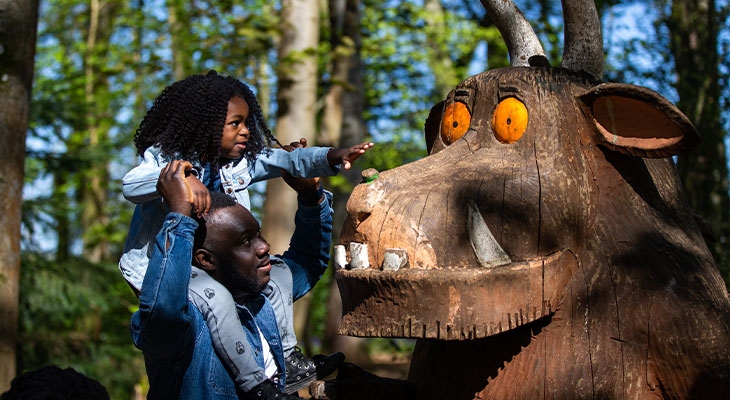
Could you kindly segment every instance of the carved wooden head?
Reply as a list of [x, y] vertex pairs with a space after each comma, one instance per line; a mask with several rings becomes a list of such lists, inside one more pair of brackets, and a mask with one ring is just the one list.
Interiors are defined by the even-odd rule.
[[[699, 143], [698, 133], [682, 112], [659, 94], [640, 86], [601, 82], [602, 53], [600, 27], [592, 1], [564, 3], [566, 25], [565, 54], [560, 68], [549, 67], [529, 25], [509, 1], [484, 2], [508, 42], [513, 67], [487, 71], [462, 81], [433, 111], [425, 127], [431, 154], [418, 161], [378, 174], [355, 188], [346, 207], [349, 215], [338, 241], [347, 249], [367, 244], [367, 256], [351, 251], [348, 268], [339, 269], [336, 275], [343, 299], [343, 316], [340, 333], [352, 335], [462, 340], [489, 337], [537, 320], [548, 326], [557, 314], [562, 320], [554, 345], [573, 349], [585, 345], [586, 352], [613, 351], [616, 338], [637, 344], [637, 359], [678, 340], [686, 345], [686, 357], [707, 341], [707, 332], [719, 344], [700, 365], [716, 365], [728, 361], [728, 294], [685, 200], [671, 156], [685, 152]], [[591, 369], [567, 357], [566, 368]], [[691, 313], [692, 327], [685, 326]]]

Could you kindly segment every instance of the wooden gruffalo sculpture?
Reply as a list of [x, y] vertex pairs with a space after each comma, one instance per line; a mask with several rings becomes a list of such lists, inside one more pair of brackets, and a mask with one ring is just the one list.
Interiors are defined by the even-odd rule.
[[[348, 265], [335, 273], [344, 302], [340, 333], [354, 336], [418, 338], [407, 381], [385, 380], [347, 367], [330, 386], [336, 398], [492, 399], [575, 398], [626, 399], [665, 398], [730, 398], [730, 304], [728, 293], [684, 197], [671, 156], [685, 152], [700, 142], [695, 128], [677, 108], [654, 91], [633, 85], [601, 82], [603, 57], [599, 19], [592, 1], [564, 1], [565, 53], [560, 68], [550, 67], [534, 32], [512, 2], [482, 1], [508, 43], [512, 67], [484, 72], [460, 82], [425, 125], [431, 146], [429, 157], [379, 174], [354, 189], [347, 206], [349, 215], [339, 241], [350, 250]], [[367, 255], [363, 255], [354, 243], [368, 244]]]

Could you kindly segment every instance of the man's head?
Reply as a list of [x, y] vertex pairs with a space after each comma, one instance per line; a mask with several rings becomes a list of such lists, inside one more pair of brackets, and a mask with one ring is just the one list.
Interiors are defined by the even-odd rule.
[[211, 203], [209, 212], [204, 221], [199, 219], [200, 225], [195, 234], [193, 257], [193, 263], [220, 282], [237, 298], [260, 293], [269, 282], [271, 265], [269, 255], [270, 246], [260, 233], [260, 226], [249, 210], [234, 201], [231, 197], [219, 192], [211, 192]]

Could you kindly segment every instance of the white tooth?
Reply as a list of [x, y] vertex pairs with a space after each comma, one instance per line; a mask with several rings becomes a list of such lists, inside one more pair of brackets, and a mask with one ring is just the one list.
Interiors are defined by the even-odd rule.
[[473, 249], [481, 265], [486, 268], [494, 267], [511, 263], [510, 258], [496, 241], [479, 211], [476, 205], [472, 200], [467, 203], [468, 214], [467, 219], [467, 229]]
[[350, 244], [350, 265], [352, 269], [364, 269], [369, 267], [368, 253], [368, 249], [367, 244], [352, 242]]
[[383, 260], [382, 269], [385, 271], [396, 271], [400, 269], [408, 266], [408, 258], [407, 253], [404, 249], [396, 248], [387, 248], [384, 253]]
[[342, 269], [346, 268], [347, 264], [346, 254], [346, 250], [344, 245], [334, 245], [334, 264], [336, 269]]

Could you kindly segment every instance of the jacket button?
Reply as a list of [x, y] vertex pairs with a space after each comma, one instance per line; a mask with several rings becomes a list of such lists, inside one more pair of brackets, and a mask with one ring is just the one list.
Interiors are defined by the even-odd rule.
[[229, 194], [232, 193], [233, 189], [232, 191], [232, 188], [227, 188], [226, 192]]
[[242, 185], [244, 184], [244, 180], [241, 178], [239, 178], [238, 181], [238, 183]]

